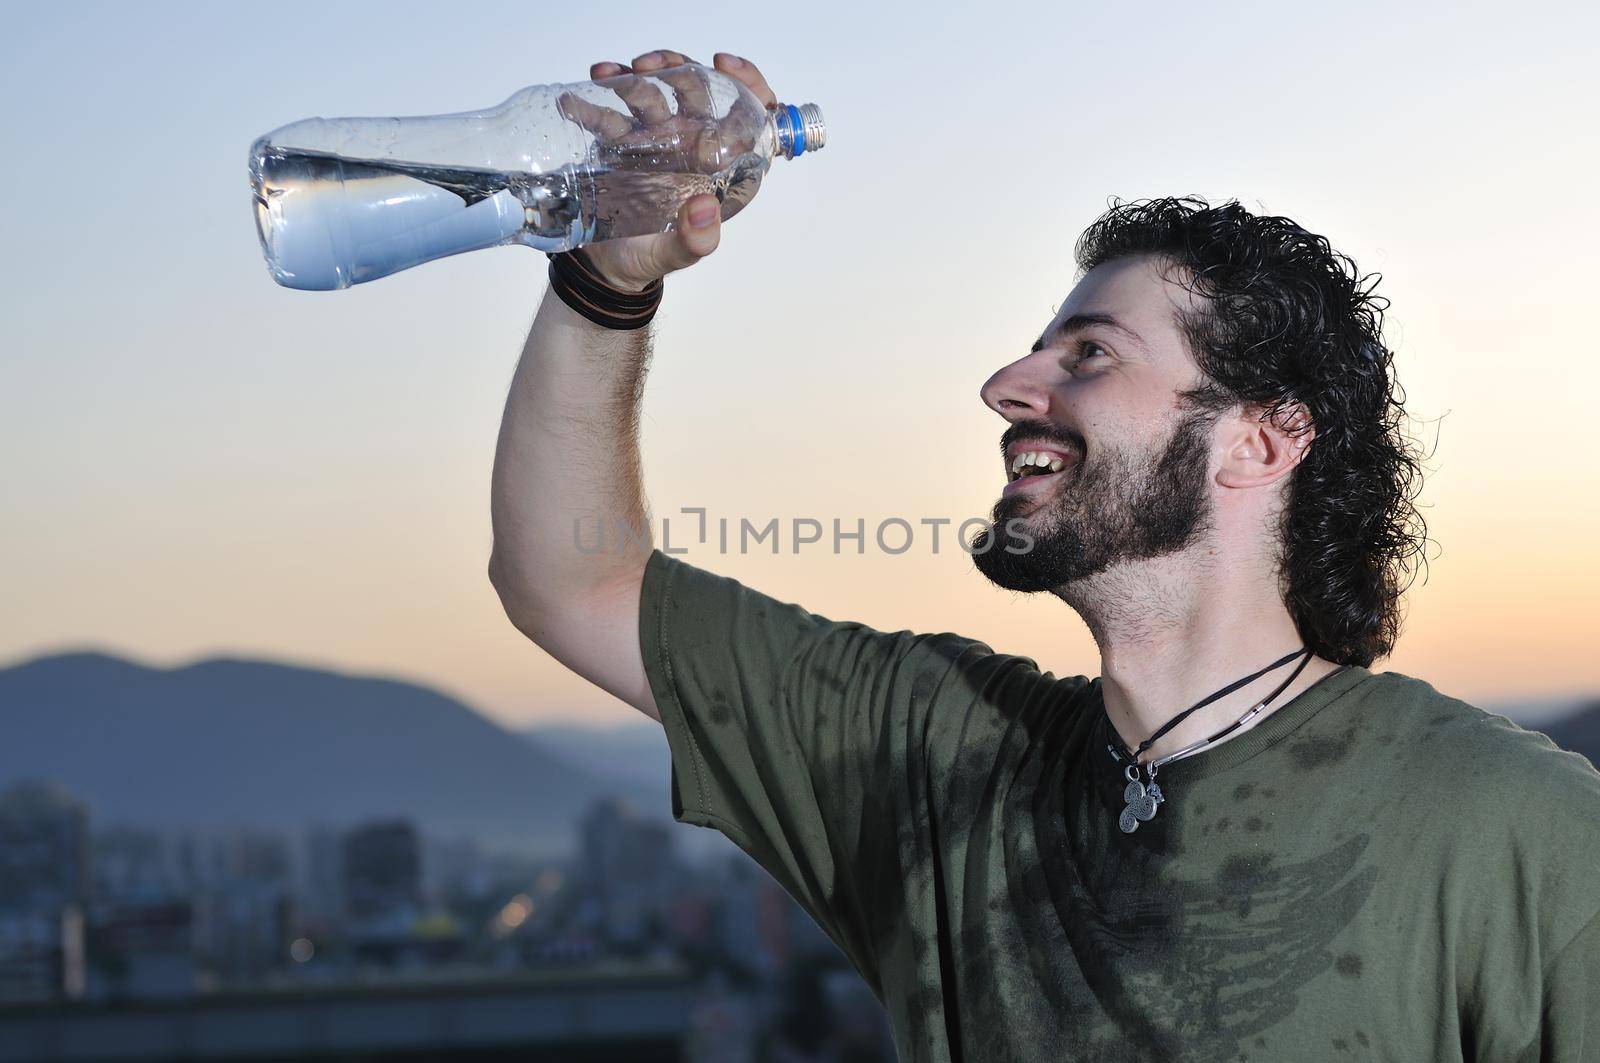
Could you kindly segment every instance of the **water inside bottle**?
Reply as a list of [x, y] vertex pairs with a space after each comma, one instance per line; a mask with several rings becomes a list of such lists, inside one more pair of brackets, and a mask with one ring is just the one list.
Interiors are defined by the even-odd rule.
[[400, 161], [350, 157], [263, 144], [252, 155], [252, 170], [258, 228], [265, 253], [277, 280], [291, 287], [327, 290], [375, 279], [441, 256], [506, 243], [523, 243], [541, 250], [558, 251], [601, 240], [665, 231], [685, 198], [707, 191], [718, 196], [727, 217], [753, 195], [768, 165], [761, 155], [748, 152], [720, 173], [703, 174], [663, 168], [664, 158], [619, 156], [599, 163], [572, 164], [544, 173], [434, 166]]

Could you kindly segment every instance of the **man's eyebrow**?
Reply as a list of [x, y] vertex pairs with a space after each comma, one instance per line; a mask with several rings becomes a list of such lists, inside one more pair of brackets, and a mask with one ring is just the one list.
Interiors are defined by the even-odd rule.
[[1130, 338], [1143, 347], [1145, 342], [1132, 330], [1119, 322], [1111, 315], [1098, 313], [1085, 313], [1072, 315], [1051, 327], [1036, 341], [1031, 350], [1037, 352], [1046, 346], [1052, 336], [1065, 336], [1091, 327], [1098, 326], [1118, 332]]

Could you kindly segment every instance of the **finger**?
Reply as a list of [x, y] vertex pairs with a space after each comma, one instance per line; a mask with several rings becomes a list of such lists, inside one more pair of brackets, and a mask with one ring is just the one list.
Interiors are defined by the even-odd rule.
[[651, 81], [637, 75], [620, 77], [610, 86], [638, 121], [648, 126], [660, 125], [671, 119], [674, 113], [661, 90]]
[[597, 249], [606, 247], [608, 263], [602, 274], [614, 284], [630, 290], [640, 290], [659, 277], [693, 264], [714, 251], [720, 239], [720, 221], [718, 205], [714, 196], [707, 194], [693, 197], [680, 206], [672, 230], [655, 235], [635, 237], [597, 245]]
[[563, 92], [557, 99], [558, 109], [563, 116], [603, 140], [611, 141], [622, 137], [633, 130], [633, 122], [626, 116], [616, 111], [597, 105], [570, 92]]
[[598, 79], [610, 77], [629, 72], [629, 68], [623, 64], [612, 61], [603, 61], [590, 65], [590, 79]]
[[761, 102], [768, 107], [776, 106], [777, 99], [765, 78], [753, 63], [729, 53], [718, 53], [712, 58], [716, 69], [736, 78], [749, 87]]
[[678, 104], [678, 115], [699, 119], [714, 118], [714, 109], [704, 77], [696, 71], [680, 69], [687, 66], [697, 65], [697, 61], [684, 53], [670, 49], [659, 49], [639, 57], [634, 61], [638, 70], [654, 73], [660, 72], [660, 79], [673, 88]]
[[669, 85], [674, 91], [680, 116], [698, 119], [710, 119], [716, 117], [705, 76], [700, 70], [684, 66], [664, 70], [655, 76]]
[[650, 71], [688, 64], [695, 62], [683, 53], [668, 49], [659, 49], [644, 54], [636, 58], [633, 64], [637, 72]]
[[661, 243], [655, 248], [658, 267], [662, 273], [684, 268], [712, 253], [720, 242], [720, 204], [714, 195], [702, 194], [690, 198], [680, 206], [672, 231], [659, 236]]

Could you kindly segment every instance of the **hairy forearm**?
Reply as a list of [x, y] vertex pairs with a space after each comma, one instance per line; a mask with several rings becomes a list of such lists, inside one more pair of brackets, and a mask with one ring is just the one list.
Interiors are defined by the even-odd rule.
[[[494, 541], [489, 573], [513, 621], [538, 642], [542, 616], [562, 611], [592, 596], [637, 585], [651, 547], [643, 489], [638, 444], [639, 408], [649, 350], [647, 330], [616, 331], [594, 326], [547, 293], [528, 336], [506, 403], [493, 470], [491, 507]], [[618, 536], [619, 527], [632, 528], [634, 535]]]
[[[642, 484], [638, 439], [639, 408], [649, 351], [647, 331], [614, 331], [592, 324], [568, 308], [557, 295], [547, 293], [531, 329], [508, 396], [493, 470], [491, 502], [494, 542], [489, 575], [514, 625], [562, 664], [655, 719], [661, 719], [642, 657], [640, 633], [643, 581], [652, 546]], [[660, 232], [588, 244], [582, 262], [608, 302], [615, 293], [642, 293], [660, 280], [709, 256], [718, 246], [723, 208], [714, 194], [702, 193], [683, 200], [670, 227]], [[716, 68], [745, 85], [766, 108], [776, 107], [776, 97], [757, 68], [747, 61], [721, 54]], [[635, 59], [631, 72], [665, 71], [690, 62], [679, 52], [657, 51]], [[612, 62], [593, 65], [591, 77], [609, 77], [630, 69]], [[661, 123], [675, 124], [690, 102], [676, 109], [660, 108]], [[631, 131], [636, 124], [617, 113], [612, 116]], [[577, 261], [566, 258], [556, 265], [563, 271]]]

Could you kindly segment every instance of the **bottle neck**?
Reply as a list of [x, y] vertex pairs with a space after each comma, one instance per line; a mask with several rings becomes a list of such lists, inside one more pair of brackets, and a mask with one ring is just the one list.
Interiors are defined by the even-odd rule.
[[816, 104], [793, 105], [778, 103], [770, 112], [776, 137], [777, 153], [788, 159], [793, 159], [807, 152], [819, 150], [826, 142], [826, 129], [820, 109]]

